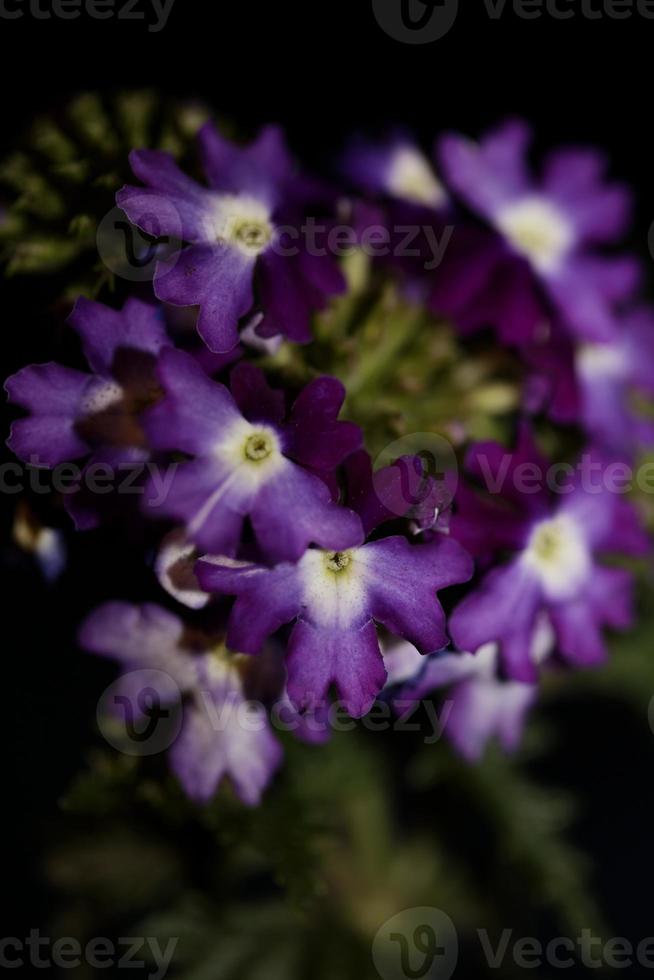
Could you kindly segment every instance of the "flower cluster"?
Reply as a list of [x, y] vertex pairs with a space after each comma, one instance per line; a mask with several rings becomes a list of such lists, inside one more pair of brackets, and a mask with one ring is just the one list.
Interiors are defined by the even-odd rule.
[[[418, 701], [445, 687], [450, 707], [445, 731], [465, 758], [477, 759], [493, 736], [508, 750], [516, 746], [545, 673], [598, 666], [607, 658], [607, 631], [630, 627], [635, 576], [615, 559], [647, 554], [648, 541], [635, 507], [600, 478], [616, 459], [632, 464], [654, 438], [654, 424], [635, 395], [654, 395], [654, 315], [639, 295], [638, 260], [610, 250], [629, 223], [630, 194], [606, 178], [607, 162], [596, 152], [576, 148], [553, 153], [536, 179], [527, 165], [529, 129], [511, 121], [477, 142], [449, 134], [437, 141], [433, 161], [403, 132], [375, 144], [359, 138], [342, 157], [338, 180], [315, 180], [300, 172], [278, 127], [265, 128], [249, 146], [234, 145], [209, 122], [198, 133], [204, 180], [186, 175], [167, 152], [134, 149], [129, 160], [138, 183], [118, 191], [117, 204], [141, 231], [180, 242], [157, 263], [151, 290], [126, 297], [121, 310], [80, 297], [68, 321], [79, 337], [88, 371], [53, 363], [27, 366], [6, 381], [8, 396], [28, 414], [15, 420], [8, 445], [23, 462], [48, 468], [79, 460], [85, 468], [147, 461], [139, 487], [139, 518], [161, 534], [154, 566], [160, 594], [158, 604], [112, 601], [90, 613], [79, 634], [82, 647], [120, 663], [122, 695], [141, 705], [135, 686], [147, 683], [162, 705], [177, 701], [184, 720], [169, 761], [188, 796], [204, 803], [226, 776], [243, 803], [255, 805], [281, 762], [282, 742], [274, 727], [286, 727], [308, 743], [327, 739], [332, 696], [355, 719], [366, 714], [378, 698]], [[418, 332], [393, 334], [392, 355], [411, 347], [416, 364], [431, 364], [446, 329], [458, 383], [474, 387], [478, 375], [469, 368], [481, 348], [489, 364], [508, 357], [519, 398], [508, 406], [494, 439], [480, 441], [448, 393], [448, 375], [439, 376], [449, 425], [434, 415], [428, 432], [416, 429], [414, 376], [380, 349], [367, 321], [389, 297], [418, 314]], [[127, 518], [119, 493], [69, 495], [65, 504], [79, 530]], [[449, 436], [462, 465], [458, 485], [428, 462], [419, 442], [431, 433]], [[352, 227], [347, 257], [320, 249], [304, 234], [320, 220], [328, 231], [347, 219]], [[403, 397], [386, 432], [398, 451], [373, 464], [371, 436], [388, 423], [385, 385], [399, 385]], [[424, 249], [436, 240], [447, 244], [436, 265]], [[591, 487], [579, 459], [601, 476]], [[550, 480], [552, 464], [564, 462], [563, 479]], [[372, 226], [386, 251], [370, 249]]]

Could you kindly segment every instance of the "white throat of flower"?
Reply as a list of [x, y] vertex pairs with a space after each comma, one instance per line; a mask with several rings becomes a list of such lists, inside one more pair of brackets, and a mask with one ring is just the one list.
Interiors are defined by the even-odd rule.
[[225, 195], [217, 198], [213, 219], [212, 233], [216, 240], [225, 242], [252, 257], [256, 257], [267, 249], [273, 239], [274, 229], [269, 210], [264, 203], [253, 197], [245, 195]]
[[439, 208], [446, 203], [447, 197], [445, 190], [434, 174], [429, 162], [418, 150], [407, 146], [399, 149], [394, 153], [387, 179], [387, 189], [392, 195], [405, 200], [435, 208]]
[[214, 456], [223, 463], [227, 474], [197, 513], [189, 525], [188, 534], [192, 537], [204, 523], [214, 507], [235, 489], [243, 499], [248, 499], [289, 463], [283, 453], [278, 433], [270, 426], [263, 424], [254, 425], [242, 418], [235, 422], [219, 440], [213, 449]]
[[535, 196], [524, 198], [501, 207], [495, 218], [496, 225], [516, 251], [530, 261], [534, 268], [544, 274], [555, 272], [574, 242], [574, 234], [571, 226], [564, 214], [548, 200]]
[[98, 379], [89, 385], [82, 398], [80, 406], [83, 415], [92, 416], [106, 411], [113, 406], [121, 403], [124, 397], [124, 390], [118, 383], [111, 379]]
[[365, 594], [364, 580], [365, 566], [357, 559], [358, 549], [338, 552], [310, 548], [300, 560], [304, 605], [310, 609], [313, 620], [321, 626], [347, 629], [356, 619], [362, 610], [365, 603]]
[[563, 514], [554, 518], [540, 522], [532, 531], [527, 547], [522, 556], [522, 560], [530, 570], [536, 573], [548, 598], [556, 601], [573, 597], [588, 579], [592, 565], [590, 552], [584, 535], [578, 524], [571, 516]]
[[272, 426], [264, 424], [253, 424], [244, 419], [239, 419], [222, 438], [216, 448], [216, 454], [227, 463], [232, 471], [239, 473], [239, 478], [248, 479], [256, 485], [261, 485], [284, 465], [286, 460], [283, 455], [279, 434]]
[[587, 379], [602, 378], [611, 378], [620, 379], [626, 376], [628, 370], [627, 359], [624, 351], [614, 344], [585, 344], [580, 346], [576, 354], [576, 361], [579, 372]]

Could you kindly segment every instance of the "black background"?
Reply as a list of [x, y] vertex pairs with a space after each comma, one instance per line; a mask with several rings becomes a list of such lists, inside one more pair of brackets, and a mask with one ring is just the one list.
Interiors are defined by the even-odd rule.
[[[353, 129], [375, 130], [396, 122], [413, 126], [426, 147], [444, 127], [476, 133], [506, 115], [521, 114], [535, 123], [540, 145], [569, 141], [600, 144], [610, 150], [615, 174], [634, 184], [639, 201], [633, 245], [647, 256], [647, 233], [654, 216], [654, 149], [650, 135], [654, 20], [521, 20], [508, 9], [498, 22], [489, 19], [480, 0], [464, 0], [456, 25], [446, 37], [428, 46], [405, 46], [386, 36], [375, 22], [369, 0], [248, 0], [177, 0], [166, 28], [156, 35], [142, 22], [109, 20], [37, 21], [27, 13], [17, 21], [0, 20], [3, 56], [0, 62], [3, 122], [0, 135], [7, 149], [35, 112], [42, 113], [76, 91], [153, 85], [167, 94], [199, 96], [249, 129], [272, 119], [284, 123], [297, 155], [323, 167]], [[97, 598], [110, 595], [118, 573], [123, 595], [131, 594], [129, 541], [114, 539], [109, 550], [92, 536], [75, 544], [85, 569], [67, 574], [54, 592], [46, 593], [37, 575], [15, 559], [6, 560], [2, 702], [7, 729], [5, 775], [12, 801], [18, 800], [15, 824], [6, 836], [9, 852], [3, 879], [21, 925], [6, 934], [22, 935], [45, 920], [47, 895], [39, 879], [39, 861], [57, 811], [57, 801], [92, 742], [96, 697], [112, 673], [74, 650], [75, 624]], [[556, 772], [557, 782], [583, 788], [587, 809], [579, 834], [599, 864], [598, 886], [616, 932], [637, 939], [654, 934], [649, 885], [654, 871], [650, 845], [654, 806], [651, 788], [654, 745], [645, 717], [640, 724], [617, 704], [611, 709], [601, 718], [592, 710], [563, 712], [560, 723], [570, 728], [570, 750]], [[2, 319], [3, 377], [29, 360], [46, 360], [48, 352], [32, 339], [28, 290], [15, 284], [5, 290]]]

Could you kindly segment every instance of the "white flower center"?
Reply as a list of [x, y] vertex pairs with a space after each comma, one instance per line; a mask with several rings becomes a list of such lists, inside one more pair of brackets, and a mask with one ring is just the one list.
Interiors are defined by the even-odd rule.
[[364, 566], [357, 561], [357, 549], [342, 552], [326, 551], [318, 549], [309, 549], [300, 561], [301, 575], [304, 590], [303, 603], [310, 611], [312, 620], [319, 626], [347, 629], [361, 613], [365, 604], [366, 591], [364, 587]]
[[576, 356], [578, 370], [584, 376], [591, 379], [599, 377], [618, 379], [624, 377], [628, 369], [625, 353], [614, 345], [604, 344], [584, 344], [578, 350]]
[[268, 208], [260, 201], [250, 196], [240, 196], [226, 195], [218, 198], [213, 219], [216, 240], [224, 241], [251, 256], [260, 255], [269, 245], [275, 233]]
[[206, 519], [206, 509], [214, 506], [222, 498], [229, 495], [235, 487], [246, 498], [255, 493], [286, 466], [291, 465], [282, 452], [282, 447], [278, 434], [272, 427], [265, 425], [253, 425], [244, 419], [238, 419], [214, 446], [214, 454], [225, 466], [226, 476], [198, 516], [195, 521]]
[[83, 415], [90, 416], [104, 412], [112, 406], [120, 404], [124, 397], [124, 391], [118, 383], [112, 380], [101, 379], [89, 386], [84, 395], [80, 406]]
[[548, 201], [537, 197], [528, 197], [503, 207], [496, 216], [496, 225], [517, 252], [527, 258], [538, 271], [544, 274], [554, 272], [573, 243], [574, 238], [572, 228], [564, 215]]
[[548, 598], [555, 600], [569, 598], [574, 595], [587, 579], [591, 569], [591, 556], [584, 536], [578, 524], [569, 515], [561, 515], [555, 518], [541, 522], [533, 530], [527, 548], [523, 554], [522, 559], [539, 577]]
[[446, 202], [447, 196], [443, 187], [436, 177], [427, 159], [417, 150], [411, 147], [404, 147], [397, 150], [393, 158], [387, 181], [387, 188], [390, 193], [397, 197], [416, 203], [438, 208]]

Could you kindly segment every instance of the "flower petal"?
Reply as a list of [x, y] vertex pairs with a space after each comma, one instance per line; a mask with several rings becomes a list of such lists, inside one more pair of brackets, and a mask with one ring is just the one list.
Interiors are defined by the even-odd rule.
[[362, 717], [369, 709], [386, 682], [386, 673], [374, 625], [370, 620], [361, 629], [342, 631], [316, 627], [304, 621], [299, 621], [294, 628], [289, 642], [287, 691], [293, 704], [301, 711], [314, 711], [326, 704], [330, 685], [335, 684], [341, 701], [351, 717]]
[[471, 558], [456, 541], [438, 536], [432, 542], [422, 545], [410, 545], [404, 538], [392, 537], [368, 544], [357, 552], [357, 559], [365, 568], [365, 579], [371, 616], [393, 633], [410, 641], [423, 654], [436, 652], [446, 646], [445, 615], [436, 594], [437, 590], [467, 581], [472, 575], [473, 565]]
[[192, 245], [168, 261], [158, 262], [155, 277], [155, 291], [158, 298], [179, 306], [200, 305], [200, 313], [197, 326], [199, 334], [212, 351], [222, 354], [231, 350], [239, 343], [238, 325], [240, 319], [250, 312], [254, 301], [252, 281], [255, 258], [238, 249], [217, 243], [202, 245]]

